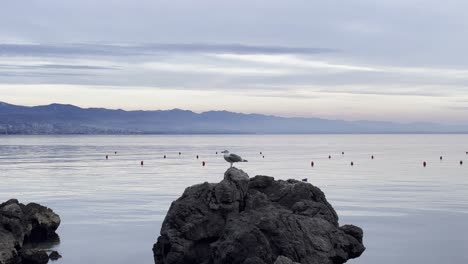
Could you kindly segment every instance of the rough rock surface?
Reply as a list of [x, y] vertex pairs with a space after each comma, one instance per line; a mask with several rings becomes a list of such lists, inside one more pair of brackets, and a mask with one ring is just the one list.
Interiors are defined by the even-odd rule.
[[205, 183], [189, 187], [178, 200], [173, 202], [162, 225], [161, 234], [153, 248], [155, 264], [180, 264], [185, 263], [198, 264], [293, 264], [297, 263], [308, 264], [337, 264], [344, 263], [349, 259], [359, 257], [365, 249], [362, 242], [363, 232], [361, 228], [351, 225], [339, 226], [337, 213], [327, 201], [323, 192], [311, 184], [294, 180], [282, 181], [266, 176], [258, 176], [251, 178], [241, 170], [231, 167], [226, 172], [223, 180], [218, 184]]
[[0, 264], [35, 263], [47, 263], [48, 259], [48, 255], [43, 251], [31, 249], [23, 249], [23, 245], [27, 243], [36, 243], [58, 237], [55, 232], [60, 224], [60, 217], [50, 209], [34, 203], [26, 205], [20, 203], [16, 200], [12, 199], [0, 205]]

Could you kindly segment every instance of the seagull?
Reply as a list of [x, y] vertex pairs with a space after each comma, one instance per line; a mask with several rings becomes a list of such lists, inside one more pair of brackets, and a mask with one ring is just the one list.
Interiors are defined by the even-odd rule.
[[237, 155], [229, 152], [228, 150], [225, 150], [220, 153], [224, 153], [224, 159], [231, 164], [231, 168], [232, 167], [233, 163], [240, 162], [248, 162], [248, 161]]

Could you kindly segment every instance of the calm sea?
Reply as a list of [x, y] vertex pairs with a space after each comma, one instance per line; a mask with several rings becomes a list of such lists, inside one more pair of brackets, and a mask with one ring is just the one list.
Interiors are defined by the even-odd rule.
[[[104, 264], [153, 263], [151, 248], [158, 236], [162, 222], [171, 202], [180, 196], [187, 186], [206, 181], [219, 182], [228, 166], [219, 152], [226, 148], [250, 161], [237, 166], [252, 176], [261, 174], [273, 176], [278, 179], [299, 179], [308, 178], [309, 182], [321, 188], [340, 216], [340, 224], [356, 224], [364, 229], [366, 250], [361, 258], [349, 262], [354, 264], [397, 263], [415, 264], [468, 263], [468, 154], [468, 135], [241, 135], [211, 135], [207, 136], [10, 136], [0, 137], [0, 202], [15, 197], [24, 203], [38, 202], [51, 208], [61, 216], [62, 224], [59, 230], [61, 242], [54, 246], [64, 257], [55, 263], [77, 264], [90, 263]], [[427, 168], [422, 166], [423, 161], [427, 161]], [[313, 160], [315, 167], [309, 166]]]

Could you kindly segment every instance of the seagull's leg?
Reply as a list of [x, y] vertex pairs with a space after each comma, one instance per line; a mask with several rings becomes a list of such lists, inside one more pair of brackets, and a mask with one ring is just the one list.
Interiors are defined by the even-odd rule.
[[230, 164], [230, 167], [234, 166], [233, 165], [232, 161]]

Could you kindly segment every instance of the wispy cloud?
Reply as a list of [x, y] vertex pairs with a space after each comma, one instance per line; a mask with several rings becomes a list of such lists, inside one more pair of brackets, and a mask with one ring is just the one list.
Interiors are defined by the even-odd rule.
[[269, 64], [280, 65], [294, 67], [299, 67], [317, 69], [322, 69], [340, 71], [360, 71], [373, 72], [379, 70], [374, 68], [365, 66], [352, 65], [333, 63], [317, 60], [310, 60], [304, 59], [297, 57], [285, 55], [261, 55], [257, 54], [251, 55], [225, 54], [216, 54], [212, 56], [217, 58], [250, 62]]
[[270, 46], [261, 46], [237, 44], [198, 44], [193, 44], [0, 44], [0, 56], [70, 56], [81, 55], [104, 56], [126, 56], [145, 55], [163, 53], [222, 53], [245, 54], [313, 54], [337, 52], [333, 49], [308, 47]]
[[237, 75], [255, 76], [272, 75], [282, 75], [291, 74], [292, 72], [287, 69], [278, 69], [266, 68], [256, 67], [258, 68], [250, 67], [230, 67], [213, 65], [201, 64], [170, 63], [149, 62], [142, 64], [143, 68], [156, 71], [162, 71], [195, 74], [199, 73], [210, 74]]
[[109, 67], [98, 66], [88, 65], [76, 65], [54, 64], [48, 64], [28, 65], [24, 65], [4, 64], [0, 64], [0, 69], [9, 70], [26, 70], [55, 69], [59, 69], [80, 70], [117, 70], [117, 68]]
[[320, 60], [306, 59], [297, 56], [289, 55], [261, 55], [255, 54], [251, 55], [237, 54], [214, 54], [213, 57], [223, 59], [258, 63], [274, 65], [280, 65], [301, 68], [319, 69], [323, 70], [340, 71], [350, 71], [376, 73], [386, 73], [412, 75], [418, 76], [422, 75], [427, 76], [436, 76], [450, 78], [457, 78], [468, 79], [468, 69], [444, 68], [418, 67], [397, 67], [393, 66], [371, 65], [348, 64], [325, 61]]

